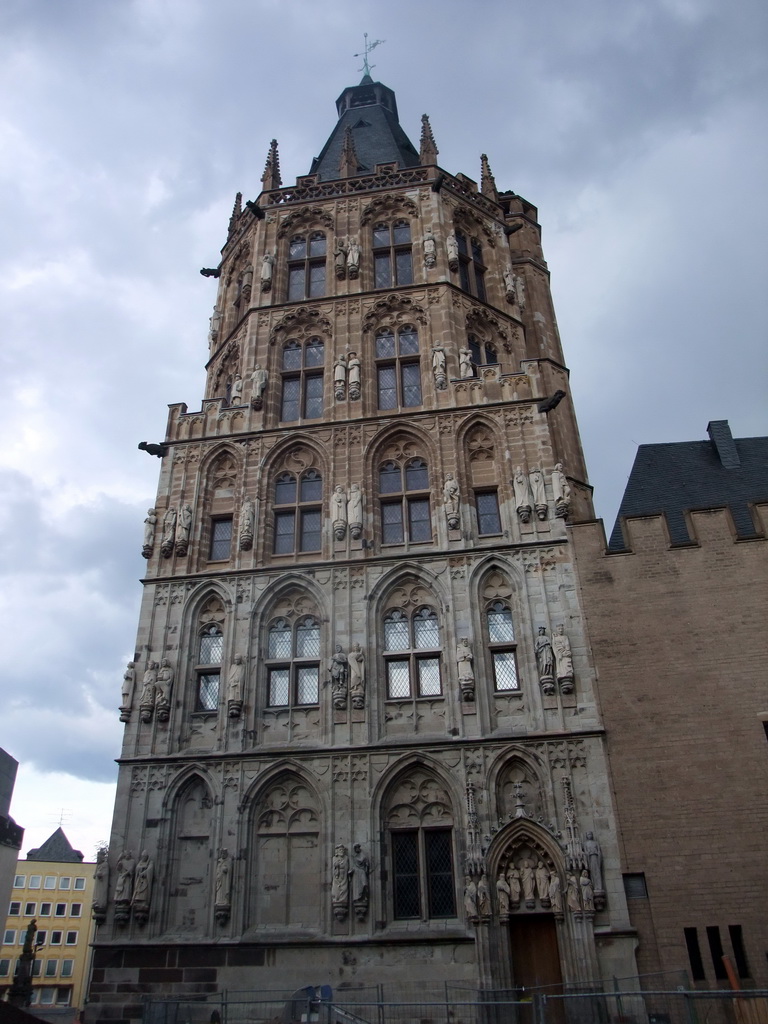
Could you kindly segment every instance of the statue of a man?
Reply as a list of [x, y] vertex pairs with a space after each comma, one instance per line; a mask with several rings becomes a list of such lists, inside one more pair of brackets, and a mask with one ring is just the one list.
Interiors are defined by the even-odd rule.
[[468, 348], [461, 348], [459, 351], [459, 363], [460, 379], [466, 379], [473, 378], [475, 374], [475, 369], [472, 360], [472, 351]]
[[523, 523], [529, 522], [532, 508], [532, 501], [528, 477], [523, 471], [521, 466], [517, 466], [514, 471], [513, 484], [515, 496], [516, 511], [520, 519]]
[[562, 693], [567, 694], [573, 693], [574, 673], [570, 640], [564, 632], [564, 626], [561, 622], [554, 632], [551, 642], [555, 660], [555, 674]]
[[348, 657], [349, 679], [349, 694], [353, 708], [362, 709], [365, 705], [365, 656], [359, 643], [355, 642], [351, 645]]
[[215, 876], [215, 906], [226, 907], [230, 906], [231, 900], [231, 862], [228, 852], [226, 848], [221, 848], [217, 858]]
[[435, 346], [432, 350], [432, 367], [436, 386], [438, 390], [444, 390], [447, 386], [447, 371], [445, 351], [443, 346]]
[[581, 906], [579, 888], [579, 884], [574, 874], [569, 872], [567, 876], [566, 895], [566, 902], [569, 910], [576, 913], [581, 911]]
[[145, 923], [147, 919], [151, 900], [152, 886], [154, 870], [153, 863], [145, 849], [136, 867], [132, 900], [133, 916], [139, 924]]
[[369, 861], [359, 843], [353, 845], [352, 866], [350, 871], [352, 886], [352, 896], [353, 904], [367, 904], [369, 897], [369, 886], [368, 879], [370, 866]]
[[473, 669], [473, 652], [468, 637], [458, 639], [456, 650], [457, 669], [462, 699], [466, 701], [474, 700], [475, 692], [475, 679]]
[[346, 275], [346, 260], [347, 256], [346, 241], [344, 237], [337, 237], [335, 241], [334, 250], [334, 260], [337, 279], [343, 279]]
[[253, 500], [247, 495], [243, 501], [240, 512], [239, 527], [239, 545], [241, 550], [249, 550], [253, 546], [255, 523], [255, 506]]
[[273, 267], [275, 260], [274, 256], [268, 251], [263, 256], [260, 276], [261, 282], [261, 288], [263, 292], [267, 292], [271, 289], [273, 272]]
[[117, 878], [114, 898], [116, 902], [130, 902], [133, 891], [133, 877], [136, 864], [135, 860], [131, 851], [125, 849], [118, 860], [117, 867]]
[[348, 242], [347, 263], [350, 278], [358, 278], [361, 253], [361, 249], [356, 237], [351, 237]]
[[347, 510], [347, 497], [345, 492], [343, 486], [337, 484], [332, 495], [332, 524], [335, 540], [343, 540], [346, 532], [348, 511]]
[[147, 517], [144, 521], [144, 532], [142, 552], [143, 557], [150, 558], [153, 552], [157, 519], [156, 510], [153, 508], [149, 508]]
[[352, 484], [350, 488], [347, 504], [347, 519], [352, 539], [356, 540], [360, 538], [362, 532], [363, 522], [363, 494], [358, 484]]
[[188, 548], [192, 519], [192, 507], [187, 503], [180, 505], [175, 535], [176, 548], [178, 555], [183, 555], [187, 553]]
[[230, 405], [234, 406], [242, 404], [243, 381], [240, 374], [236, 372], [231, 386], [230, 399]]
[[332, 692], [334, 707], [341, 709], [346, 708], [347, 700], [348, 659], [342, 648], [341, 644], [336, 644], [334, 653], [329, 664]]
[[212, 316], [210, 318], [209, 340], [211, 343], [215, 342], [218, 338], [222, 317], [217, 305], [214, 305]]
[[504, 875], [503, 871], [500, 871], [496, 883], [497, 898], [498, 902], [500, 915], [508, 915], [510, 911], [510, 887]]
[[592, 831], [588, 831], [583, 845], [584, 850], [595, 891], [602, 893], [604, 889], [602, 870], [603, 858], [601, 849]]
[[348, 909], [349, 887], [349, 861], [347, 849], [343, 844], [339, 844], [335, 847], [332, 865], [332, 874], [331, 897], [334, 914], [338, 920], [343, 920], [346, 916]]
[[535, 869], [536, 887], [539, 900], [544, 902], [545, 906], [549, 903], [549, 872], [544, 861], [540, 859]]
[[459, 251], [458, 242], [455, 234], [452, 230], [446, 238], [446, 246], [448, 258], [449, 268], [452, 272], [458, 270], [459, 256]]
[[427, 268], [431, 268], [435, 266], [436, 262], [436, 243], [435, 238], [431, 231], [425, 233], [423, 241], [424, 257], [424, 263]]
[[450, 472], [446, 477], [443, 490], [443, 503], [449, 529], [458, 529], [460, 524], [459, 515], [459, 505], [460, 491], [458, 483]]
[[554, 657], [551, 643], [544, 626], [540, 626], [538, 630], [538, 634], [534, 647], [541, 686], [544, 694], [549, 695], [554, 694]]
[[557, 462], [551, 476], [556, 515], [563, 517], [567, 515], [570, 509], [571, 489], [564, 472], [562, 463]]
[[93, 919], [102, 924], [106, 916], [107, 907], [109, 896], [109, 868], [107, 856], [108, 850], [103, 847], [98, 850], [96, 867], [94, 873], [94, 884], [91, 908]]
[[157, 661], [149, 661], [143, 677], [142, 692], [140, 698], [140, 705], [142, 721], [147, 722], [151, 720], [152, 710], [154, 706], [157, 680], [157, 675], [159, 667]]
[[581, 898], [584, 911], [589, 913], [594, 912], [595, 908], [594, 903], [594, 891], [588, 870], [583, 869], [580, 876], [579, 883], [581, 891]]
[[527, 905], [531, 910], [535, 903], [535, 879], [533, 865], [532, 861], [526, 856], [520, 861], [520, 873], [523, 895]]
[[345, 355], [340, 353], [334, 364], [334, 389], [335, 397], [339, 400], [343, 399], [345, 395], [346, 385], [347, 363]]
[[234, 656], [233, 661], [228, 674], [227, 681], [228, 689], [227, 696], [229, 705], [230, 717], [238, 717], [232, 714], [233, 708], [233, 704], [242, 705], [243, 697], [243, 689], [245, 673], [245, 666], [242, 654], [238, 652]]
[[261, 398], [267, 386], [268, 380], [268, 372], [257, 363], [252, 371], [251, 378], [253, 391], [252, 392], [254, 398]]
[[504, 285], [505, 295], [507, 302], [514, 303], [516, 295], [515, 294], [514, 275], [511, 267], [507, 266], [502, 271]]
[[348, 375], [349, 397], [352, 401], [360, 398], [361, 390], [361, 362], [356, 352], [350, 352], [347, 364]]
[[171, 506], [166, 511], [163, 518], [163, 533], [161, 545], [161, 550], [164, 557], [170, 557], [173, 551], [175, 534], [176, 520], [177, 516], [175, 507]]
[[131, 660], [127, 665], [123, 678], [121, 697], [121, 709], [126, 711], [131, 709], [136, 677], [135, 663]]
[[556, 914], [562, 914], [563, 910], [561, 887], [561, 880], [559, 874], [553, 870], [550, 874], [549, 888], [548, 891], [551, 909]]
[[477, 885], [477, 902], [478, 914], [483, 917], [491, 916], [491, 900], [487, 877], [485, 873], [483, 873]]
[[510, 889], [510, 902], [513, 909], [517, 907], [520, 902], [522, 889], [520, 875], [520, 871], [511, 860], [507, 869], [507, 879]]
[[470, 918], [476, 918], [478, 913], [477, 898], [477, 885], [470, 875], [465, 876], [464, 901], [464, 906], [466, 914]]
[[548, 509], [543, 475], [541, 471], [538, 467], [534, 467], [530, 474], [530, 478], [533, 495], [534, 507], [538, 518], [542, 521], [546, 519]]
[[170, 710], [170, 698], [174, 677], [174, 673], [168, 658], [163, 658], [160, 669], [157, 675], [155, 695], [155, 706], [159, 721], [168, 721]]

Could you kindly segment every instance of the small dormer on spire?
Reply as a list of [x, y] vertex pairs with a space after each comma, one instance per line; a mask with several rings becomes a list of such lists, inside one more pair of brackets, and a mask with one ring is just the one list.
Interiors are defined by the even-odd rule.
[[439, 151], [436, 144], [430, 122], [427, 114], [423, 114], [421, 119], [422, 125], [420, 144], [420, 165], [431, 165], [436, 164]]
[[345, 129], [340, 161], [339, 168], [339, 176], [343, 178], [352, 176], [358, 173], [359, 161], [355, 148], [351, 127], [348, 124]]
[[264, 191], [270, 191], [282, 187], [282, 183], [280, 171], [277, 139], [272, 139], [264, 170], [261, 179]]
[[498, 192], [496, 186], [495, 179], [491, 171], [487, 155], [481, 153], [481, 193], [495, 202], [498, 202]]
[[233, 207], [233, 208], [228, 227], [228, 236], [230, 236], [235, 230], [240, 217], [242, 213], [242, 193], [237, 191]]

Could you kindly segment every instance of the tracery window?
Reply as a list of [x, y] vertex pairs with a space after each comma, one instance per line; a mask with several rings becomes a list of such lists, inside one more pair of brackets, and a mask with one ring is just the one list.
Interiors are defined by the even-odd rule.
[[273, 621], [268, 630], [267, 651], [267, 673], [268, 705], [273, 707], [314, 704], [318, 703], [319, 689], [320, 625], [314, 616], [304, 616], [292, 623], [288, 619], [281, 617]]
[[281, 420], [289, 422], [303, 418], [315, 419], [323, 416], [323, 380], [324, 344], [320, 338], [312, 338], [303, 345], [295, 340], [288, 341], [283, 348], [282, 357], [282, 383]]
[[493, 666], [495, 690], [498, 692], [519, 690], [519, 684], [516, 661], [516, 641], [512, 614], [507, 601], [495, 600], [487, 605], [485, 614], [487, 638]]
[[377, 223], [373, 228], [374, 288], [387, 288], [412, 284], [413, 278], [410, 223], [405, 220], [397, 220], [391, 226], [385, 223]]
[[197, 674], [197, 692], [196, 711], [216, 711], [218, 707], [220, 686], [220, 669], [223, 653], [223, 632], [217, 623], [210, 623], [202, 628], [198, 636], [198, 653], [196, 670]]
[[494, 346], [477, 338], [474, 334], [469, 334], [467, 340], [467, 346], [470, 350], [472, 355], [472, 361], [475, 366], [490, 365], [494, 365], [498, 363], [497, 349]]
[[390, 329], [384, 329], [378, 332], [375, 339], [375, 353], [377, 372], [378, 408], [383, 410], [418, 406], [422, 404], [418, 333], [413, 325], [404, 325], [398, 329], [397, 335]]
[[463, 232], [457, 230], [455, 233], [459, 252], [459, 267], [460, 285], [463, 290], [486, 302], [486, 293], [484, 279], [486, 268], [483, 260], [482, 249], [478, 240], [472, 236], [469, 240]]
[[381, 499], [382, 544], [402, 544], [407, 539], [410, 543], [429, 542], [432, 538], [429, 493], [429, 477], [427, 463], [422, 458], [412, 458], [403, 466], [391, 460], [384, 463], [379, 470], [379, 487]]
[[423, 606], [411, 615], [396, 608], [385, 615], [383, 623], [384, 639], [384, 653], [387, 681], [387, 698], [394, 699], [441, 696], [442, 690], [440, 668], [440, 632], [437, 614], [432, 608]]
[[291, 238], [289, 245], [288, 266], [288, 302], [301, 301], [307, 298], [323, 297], [326, 293], [326, 257], [327, 245], [324, 233], [315, 232], [308, 235], [297, 235]]
[[319, 551], [321, 547], [322, 507], [322, 478], [316, 469], [308, 469], [298, 479], [293, 473], [286, 471], [279, 475], [275, 483], [274, 496], [274, 554], [286, 554], [297, 551], [302, 552]]

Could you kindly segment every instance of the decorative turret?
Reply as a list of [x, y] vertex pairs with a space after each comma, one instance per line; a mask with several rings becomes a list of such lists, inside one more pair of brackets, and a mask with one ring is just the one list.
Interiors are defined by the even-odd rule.
[[348, 177], [357, 174], [359, 163], [352, 134], [351, 128], [348, 124], [345, 129], [344, 138], [339, 168], [339, 175], [342, 177]]
[[281, 187], [282, 183], [280, 171], [277, 139], [272, 139], [261, 180], [265, 191], [273, 190]]
[[494, 201], [498, 201], [498, 192], [496, 186], [495, 179], [491, 171], [487, 155], [482, 153], [481, 158], [481, 193]]
[[239, 219], [242, 213], [242, 193], [237, 191], [233, 207], [233, 208], [228, 227], [228, 235], [232, 234], [236, 228]]
[[420, 163], [423, 165], [431, 165], [436, 163], [439, 151], [436, 144], [428, 115], [423, 113], [421, 120], [422, 122], [422, 127], [420, 143]]

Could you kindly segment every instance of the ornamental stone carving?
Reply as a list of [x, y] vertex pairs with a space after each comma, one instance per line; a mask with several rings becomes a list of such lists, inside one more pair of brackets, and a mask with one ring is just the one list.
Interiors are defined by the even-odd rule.
[[362, 710], [365, 706], [365, 656], [359, 643], [355, 642], [351, 645], [348, 657], [349, 685], [349, 692], [352, 708]]
[[475, 680], [473, 668], [473, 651], [468, 638], [460, 638], [457, 643], [456, 656], [459, 682], [462, 701], [470, 702], [475, 700]]
[[543, 694], [549, 697], [555, 693], [555, 665], [553, 649], [545, 627], [541, 626], [538, 630], [538, 635], [535, 641], [534, 648], [540, 683]]
[[135, 663], [131, 661], [127, 663], [123, 678], [121, 692], [120, 721], [126, 722], [130, 720], [136, 678]]
[[350, 352], [347, 363], [348, 381], [348, 392], [350, 400], [359, 400], [361, 395], [361, 362], [356, 352]]
[[545, 488], [544, 478], [543, 474], [539, 468], [535, 467], [530, 474], [530, 479], [535, 512], [538, 519], [542, 521], [546, 520], [548, 511]]
[[446, 477], [443, 490], [443, 499], [444, 509], [449, 529], [454, 530], [458, 530], [460, 525], [459, 508], [460, 493], [459, 486], [453, 475], [449, 473]]
[[161, 552], [164, 557], [169, 558], [173, 552], [175, 537], [175, 531], [177, 514], [175, 507], [171, 506], [166, 511], [163, 518], [163, 532], [161, 546]]
[[235, 653], [227, 678], [227, 697], [228, 717], [233, 718], [239, 718], [242, 712], [245, 669], [244, 659], [241, 653]]
[[352, 484], [350, 488], [347, 504], [347, 520], [351, 538], [356, 541], [361, 538], [363, 525], [363, 494], [358, 484]]
[[149, 559], [153, 553], [155, 540], [155, 534], [157, 522], [157, 516], [155, 508], [150, 508], [144, 522], [144, 531], [142, 553], [144, 558]]
[[348, 688], [348, 659], [340, 644], [336, 644], [334, 653], [329, 664], [333, 706], [338, 710], [343, 710], [347, 708]]
[[555, 513], [557, 517], [565, 518], [570, 514], [571, 500], [571, 489], [564, 472], [562, 463], [557, 463], [551, 475], [552, 488], [555, 506]]
[[513, 483], [515, 498], [516, 511], [521, 522], [526, 523], [530, 522], [532, 507], [532, 499], [528, 477], [523, 471], [521, 466], [517, 466], [514, 472]]
[[335, 846], [332, 865], [331, 903], [334, 916], [340, 922], [346, 920], [349, 909], [349, 876], [350, 872], [347, 848], [342, 843]]
[[153, 863], [147, 851], [144, 850], [136, 867], [131, 905], [134, 919], [141, 927], [145, 924], [148, 918], [151, 900], [154, 869]]
[[352, 863], [350, 871], [352, 894], [352, 903], [357, 921], [364, 921], [367, 915], [369, 904], [369, 879], [370, 863], [360, 843], [358, 843], [353, 845]]
[[334, 394], [337, 401], [345, 399], [346, 389], [347, 361], [344, 355], [340, 353], [334, 364]]
[[562, 694], [569, 694], [573, 692], [574, 686], [574, 675], [571, 646], [569, 639], [564, 632], [564, 627], [561, 622], [550, 640], [555, 660], [555, 674]]
[[255, 531], [255, 506], [253, 500], [247, 495], [243, 501], [240, 512], [239, 525], [239, 546], [240, 550], [250, 550], [253, 546]]
[[174, 673], [168, 658], [163, 658], [157, 676], [155, 690], [155, 711], [157, 716], [157, 720], [163, 722], [168, 721], [170, 713], [170, 698], [174, 677]]
[[432, 350], [432, 364], [435, 383], [437, 390], [445, 390], [447, 387], [447, 372], [445, 351], [442, 346], [435, 346]]
[[332, 524], [335, 540], [342, 541], [345, 536], [347, 527], [348, 507], [347, 496], [342, 485], [337, 485], [334, 490], [331, 501], [332, 509]]

